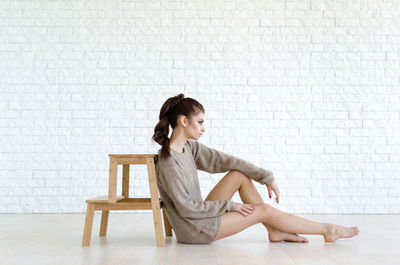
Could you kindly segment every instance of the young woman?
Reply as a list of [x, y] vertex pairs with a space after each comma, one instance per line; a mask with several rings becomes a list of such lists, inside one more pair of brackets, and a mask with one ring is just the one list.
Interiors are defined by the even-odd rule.
[[[210, 243], [214, 241], [237, 233], [255, 224], [262, 223], [268, 231], [270, 242], [288, 241], [295, 242], [308, 242], [308, 239], [296, 234], [310, 234], [323, 235], [325, 242], [332, 242], [340, 238], [351, 238], [359, 233], [359, 229], [355, 227], [346, 227], [333, 224], [316, 222], [283, 212], [265, 203], [254, 186], [252, 180], [267, 186], [269, 197], [274, 193], [276, 197], [276, 202], [279, 203], [279, 189], [271, 172], [246, 161], [206, 146], [197, 141], [204, 132], [204, 108], [199, 102], [192, 98], [185, 98], [182, 93], [165, 101], [160, 111], [159, 121], [154, 130], [153, 140], [163, 146], [158, 152], [158, 158], [156, 165], [157, 184], [159, 188], [160, 196], [165, 205], [166, 213], [179, 243]], [[197, 169], [212, 173], [220, 173], [229, 171], [210, 192], [204, 202], [201, 196]], [[244, 204], [236, 203], [230, 200], [237, 190]], [[169, 139], [169, 125], [173, 130]]]

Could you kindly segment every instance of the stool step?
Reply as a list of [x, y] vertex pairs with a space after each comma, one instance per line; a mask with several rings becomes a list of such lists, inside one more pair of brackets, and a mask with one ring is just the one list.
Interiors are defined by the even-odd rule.
[[[108, 203], [108, 196], [106, 195], [102, 196], [100, 196], [92, 198], [86, 200], [87, 203]], [[119, 201], [124, 199], [126, 197], [123, 195], [121, 196], [117, 196], [116, 200]]]
[[[95, 211], [102, 211], [100, 229], [100, 236], [106, 235], [109, 212], [113, 210], [151, 210], [153, 215], [153, 220], [157, 246], [164, 246], [164, 238], [163, 234], [161, 214], [163, 215], [165, 231], [165, 236], [172, 236], [172, 227], [168, 219], [165, 208], [165, 203], [160, 200], [158, 190], [155, 166], [158, 159], [158, 154], [109, 154], [109, 186], [107, 195], [91, 198], [86, 200], [87, 206], [84, 230], [82, 242], [82, 246], [89, 246], [94, 215]], [[144, 198], [130, 198], [129, 193], [130, 165], [147, 165], [148, 180], [150, 192], [150, 197]], [[122, 196], [117, 196], [118, 168], [122, 164]]]

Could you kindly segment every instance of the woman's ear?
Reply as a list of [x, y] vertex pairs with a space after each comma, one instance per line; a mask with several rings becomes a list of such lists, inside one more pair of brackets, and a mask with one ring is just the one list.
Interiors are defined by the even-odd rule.
[[186, 117], [187, 116], [181, 115], [180, 115], [178, 119], [178, 123], [181, 124], [182, 127], [186, 127], [188, 123], [188, 121]]

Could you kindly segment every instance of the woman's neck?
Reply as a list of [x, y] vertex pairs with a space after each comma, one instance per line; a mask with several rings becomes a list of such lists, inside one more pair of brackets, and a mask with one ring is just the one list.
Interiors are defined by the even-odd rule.
[[185, 145], [188, 139], [186, 137], [175, 130], [174, 130], [171, 136], [170, 141], [169, 147], [175, 151], [181, 153], [183, 153], [184, 149], [184, 145]]

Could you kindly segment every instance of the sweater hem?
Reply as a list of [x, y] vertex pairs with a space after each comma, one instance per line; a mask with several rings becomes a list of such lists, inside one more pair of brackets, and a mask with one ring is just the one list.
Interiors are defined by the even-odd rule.
[[213, 236], [211, 241], [209, 242], [212, 243], [214, 241], [218, 234], [220, 228], [221, 222], [221, 216], [217, 216], [217, 225], [215, 233]]

